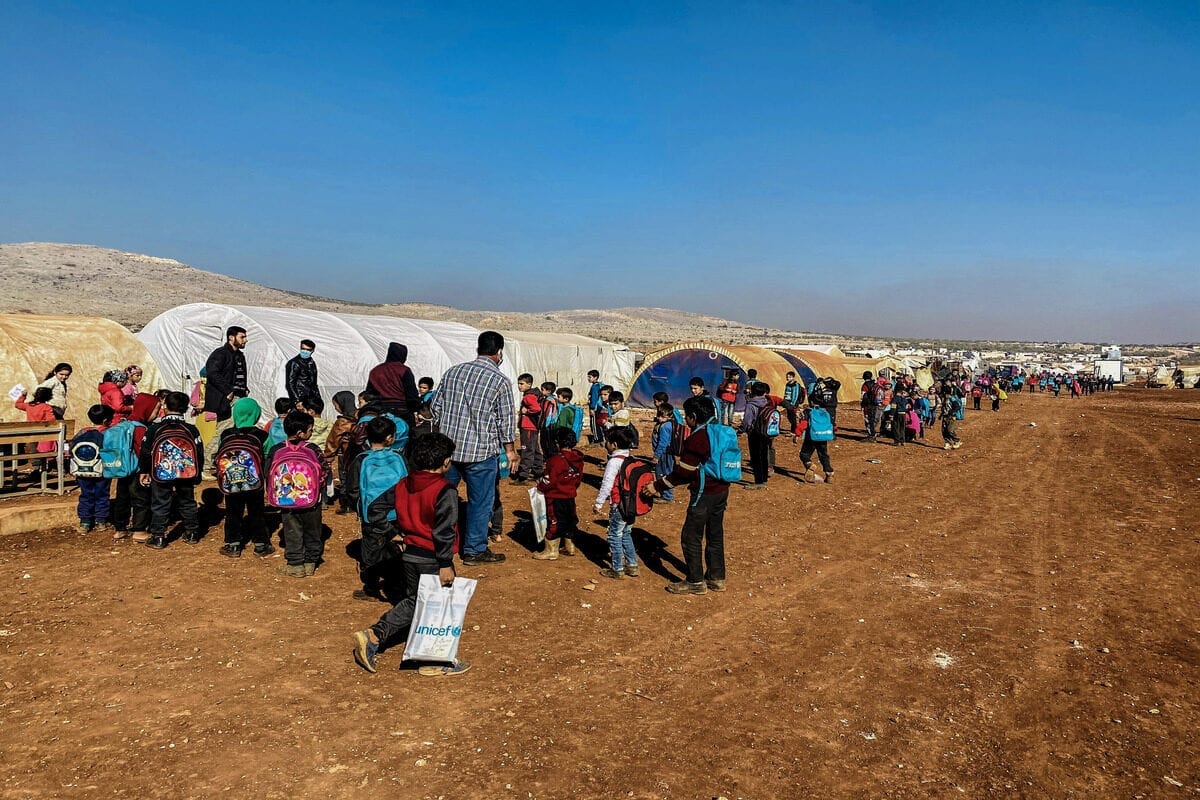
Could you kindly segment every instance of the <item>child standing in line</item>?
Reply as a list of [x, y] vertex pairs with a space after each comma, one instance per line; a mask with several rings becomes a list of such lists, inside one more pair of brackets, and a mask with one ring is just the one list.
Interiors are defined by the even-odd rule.
[[[220, 483], [222, 476], [237, 477], [237, 470], [246, 468], [246, 464], [257, 457], [259, 471], [257, 488], [225, 495], [224, 544], [220, 550], [221, 555], [233, 558], [240, 558], [247, 539], [253, 542], [254, 555], [265, 558], [276, 551], [270, 542], [265, 520], [263, 474], [263, 446], [267, 436], [257, 425], [261, 412], [259, 404], [251, 398], [243, 397], [234, 402], [231, 408], [233, 427], [221, 432], [216, 464], [214, 470]], [[224, 445], [235, 440], [238, 446], [228, 448]], [[242, 462], [221, 464], [223, 460]]]
[[718, 393], [721, 403], [720, 410], [721, 414], [720, 419], [721, 424], [732, 426], [734, 409], [739, 393], [739, 381], [737, 373], [730, 371], [727, 375], [720, 388]]
[[593, 369], [588, 371], [586, 377], [589, 384], [588, 406], [591, 437], [591, 444], [601, 443], [602, 439], [602, 433], [595, 416], [601, 400], [600, 395], [603, 385], [599, 379], [599, 372]]
[[629, 458], [632, 439], [628, 427], [617, 426], [606, 432], [605, 446], [609, 456], [594, 508], [595, 513], [600, 513], [605, 502], [610, 503], [610, 516], [607, 537], [610, 549], [611, 567], [600, 570], [601, 576], [616, 579], [639, 576], [639, 569], [632, 534], [633, 523], [626, 522], [619, 508], [620, 504], [618, 477], [625, 460]]
[[277, 416], [266, 425], [267, 438], [264, 447], [267, 452], [288, 438], [284, 430], [284, 420], [289, 413], [295, 409], [295, 403], [287, 397], [280, 397], [275, 402], [273, 407]]
[[545, 496], [547, 503], [547, 530], [544, 551], [532, 555], [535, 560], [556, 560], [562, 544], [564, 556], [575, 556], [576, 550], [573, 539], [578, 530], [578, 516], [576, 508], [576, 495], [583, 476], [584, 462], [583, 455], [575, 448], [577, 441], [573, 430], [566, 428], [554, 428], [558, 451], [546, 461], [546, 474], [537, 483], [537, 490]]
[[554, 433], [559, 412], [559, 406], [556, 395], [557, 387], [554, 382], [543, 382], [541, 386], [541, 410], [539, 436], [541, 452], [547, 460], [559, 449]]
[[[450, 466], [455, 444], [444, 434], [432, 433], [413, 443], [411, 454], [413, 473], [401, 480], [394, 489], [398, 528], [404, 544], [403, 560], [405, 576], [405, 596], [370, 628], [355, 632], [353, 656], [356, 663], [368, 672], [376, 673], [379, 651], [405, 639], [413, 621], [420, 577], [425, 574], [437, 574], [442, 586], [452, 586], [455, 578], [454, 557], [458, 549], [457, 527], [459, 504], [457, 490], [443, 477]], [[448, 676], [461, 675], [471, 668], [469, 662], [460, 659], [445, 665], [422, 665], [417, 672], [424, 676]]]
[[150, 489], [151, 518], [149, 536], [144, 544], [156, 550], [167, 547], [166, 535], [173, 504], [177, 503], [185, 530], [183, 541], [188, 544], [198, 544], [200, 534], [195, 489], [203, 472], [203, 447], [198, 430], [183, 419], [189, 404], [188, 396], [180, 392], [171, 392], [163, 399], [166, 414], [146, 431], [139, 460], [140, 483]]
[[606, 436], [607, 430], [610, 426], [609, 421], [612, 415], [613, 410], [609, 403], [612, 387], [605, 385], [599, 391], [598, 403], [593, 412], [593, 419], [598, 437], [596, 441], [602, 444]]
[[625, 407], [625, 400], [622, 392], [614, 390], [609, 393], [608, 403], [612, 413], [607, 422], [607, 431], [616, 428], [625, 428], [631, 435], [630, 449], [638, 449], [640, 442], [640, 436], [632, 421], [629, 409]]
[[[555, 391], [558, 409], [558, 417], [554, 427], [560, 429], [575, 430], [576, 415], [583, 412], [580, 408], [572, 404], [573, 392], [569, 387], [560, 387]], [[579, 429], [582, 430], [582, 424]]]
[[537, 480], [541, 476], [544, 464], [543, 457], [540, 446], [540, 426], [542, 410], [541, 392], [533, 388], [533, 375], [526, 373], [518, 376], [518, 388], [521, 393], [519, 416], [520, 449], [518, 471], [511, 477], [514, 483], [521, 484], [528, 480]]
[[106, 531], [113, 529], [110, 523], [110, 494], [112, 479], [103, 477], [103, 462], [99, 458], [99, 449], [103, 444], [103, 432], [111, 426], [114, 418], [113, 409], [106, 405], [92, 405], [87, 413], [91, 425], [78, 432], [71, 442], [72, 461], [71, 470], [76, 478], [80, 493], [77, 505], [80, 533], [86, 534], [93, 530]]
[[348, 465], [344, 484], [348, 498], [357, 509], [361, 522], [360, 577], [364, 588], [353, 593], [354, 599], [373, 600], [390, 596], [402, 587], [403, 575], [396, 575], [394, 560], [400, 556], [400, 540], [395, 503], [395, 485], [409, 473], [403, 456], [391, 448], [395, 440], [396, 424], [387, 416], [371, 418], [364, 426], [369, 447]]
[[[674, 468], [674, 456], [670, 453], [670, 448], [675, 432], [676, 423], [673, 406], [668, 402], [663, 402], [656, 407], [655, 425], [652, 434], [652, 447], [655, 460], [655, 471], [656, 477], [661, 478], [671, 473]], [[667, 489], [661, 495], [662, 499], [668, 502], [673, 502], [673, 489]]]
[[293, 484], [293, 492], [317, 491], [316, 503], [306, 508], [281, 508], [282, 524], [286, 562], [277, 571], [285, 576], [299, 578], [312, 577], [322, 559], [324, 544], [322, 537], [322, 517], [320, 487], [325, 484], [322, 452], [309, 442], [313, 427], [312, 417], [304, 412], [293, 410], [282, 420], [287, 441], [277, 445], [268, 452], [264, 472], [270, 477], [275, 466], [275, 461], [291, 449], [301, 446], [310, 449], [316, 465], [309, 464], [316, 473], [314, 487], [306, 477], [304, 486]]

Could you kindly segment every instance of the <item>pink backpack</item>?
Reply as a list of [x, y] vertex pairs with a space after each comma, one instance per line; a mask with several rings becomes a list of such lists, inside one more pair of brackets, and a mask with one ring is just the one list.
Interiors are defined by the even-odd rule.
[[310, 445], [305, 443], [295, 444], [284, 442], [275, 450], [266, 479], [266, 501], [268, 506], [279, 509], [304, 510], [313, 508], [319, 503], [322, 489], [322, 460]]

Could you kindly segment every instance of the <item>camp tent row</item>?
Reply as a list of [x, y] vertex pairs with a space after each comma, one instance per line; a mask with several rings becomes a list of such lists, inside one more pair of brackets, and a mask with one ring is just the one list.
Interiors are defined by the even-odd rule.
[[[799, 380], [807, 386], [820, 377], [835, 377], [841, 384], [839, 402], [858, 402], [863, 371], [869, 371], [877, 375], [882, 370], [912, 374], [924, 389], [933, 383], [928, 368], [914, 366], [896, 358], [886, 357], [874, 359], [849, 357], [833, 346], [808, 348], [792, 347], [733, 346], [706, 342], [683, 342], [648, 354], [632, 381], [630, 404], [635, 407], [648, 408], [653, 406], [653, 394], [665, 391], [673, 404], [681, 404], [690, 394], [689, 381], [698, 376], [714, 394], [728, 371], [736, 372], [744, 388], [749, 369], [757, 370], [757, 379], [770, 385], [773, 394], [782, 394], [787, 372], [795, 372]], [[734, 409], [741, 410], [745, 402], [744, 395], [740, 395]]]
[[[461, 323], [327, 312], [310, 310], [197, 303], [172, 308], [153, 319], [137, 336], [156, 360], [166, 387], [188, 391], [213, 350], [224, 343], [224, 330], [234, 325], [246, 328], [250, 342], [246, 352], [249, 392], [268, 409], [274, 398], [286, 395], [284, 364], [297, 353], [301, 338], [315, 342], [321, 392], [327, 403], [326, 417], [335, 413], [329, 400], [337, 391], [362, 391], [371, 368], [385, 359], [390, 341], [405, 344], [409, 350], [407, 362], [415, 377], [429, 376], [439, 381], [449, 366], [475, 358], [479, 330]], [[622, 345], [570, 334], [501, 331], [506, 336], [505, 357], [501, 369], [513, 382], [518, 374], [529, 371], [538, 382], [547, 380], [573, 388], [576, 398], [587, 397], [586, 372], [597, 368], [608, 383], [625, 387], [633, 380], [635, 354]]]

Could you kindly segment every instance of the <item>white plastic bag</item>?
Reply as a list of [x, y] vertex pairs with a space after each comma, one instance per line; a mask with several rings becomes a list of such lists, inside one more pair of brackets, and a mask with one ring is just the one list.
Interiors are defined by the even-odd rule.
[[457, 576], [452, 586], [442, 587], [438, 574], [424, 574], [420, 577], [413, 619], [403, 656], [405, 660], [448, 662], [455, 659], [469, 602], [475, 591], [477, 580]]
[[544, 542], [548, 528], [547, 509], [547, 505], [545, 497], [535, 486], [528, 490], [532, 515], [532, 519], [538, 543]]

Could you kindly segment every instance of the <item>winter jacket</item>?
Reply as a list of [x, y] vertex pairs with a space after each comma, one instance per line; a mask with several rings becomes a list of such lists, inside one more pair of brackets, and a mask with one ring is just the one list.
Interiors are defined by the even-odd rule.
[[116, 424], [127, 418], [130, 409], [125, 402], [125, 395], [117, 384], [107, 381], [99, 384], [98, 389], [101, 403], [113, 410], [114, 414], [112, 425]]
[[406, 553], [435, 558], [440, 568], [453, 566], [453, 555], [458, 551], [457, 523], [459, 502], [457, 491], [440, 473], [418, 471], [401, 480], [395, 489], [397, 524], [403, 536]]
[[245, 353], [226, 344], [211, 353], [206, 363], [205, 370], [206, 379], [203, 411], [217, 414], [218, 421], [231, 418], [231, 402], [228, 396], [238, 389], [248, 395], [247, 387], [248, 383]]
[[561, 450], [546, 460], [544, 476], [537, 482], [537, 489], [548, 499], [574, 499], [583, 476], [584, 462], [583, 455], [573, 447]]
[[604, 473], [593, 508], [598, 512], [606, 501], [611, 503], [615, 508], [619, 503], [619, 493], [618, 476], [625, 461], [630, 455], [630, 450], [618, 449], [612, 451], [606, 464]]
[[405, 363], [408, 353], [407, 345], [391, 342], [384, 362], [374, 367], [369, 374], [366, 390], [379, 397], [392, 413], [402, 414], [415, 412], [419, 405], [419, 395], [415, 379], [410, 369]]
[[318, 386], [318, 369], [313, 357], [303, 358], [298, 355], [290, 359], [285, 366], [285, 385], [288, 397], [294, 402], [301, 402], [311, 408], [310, 398], [321, 398]]
[[745, 406], [740, 430], [745, 433], [749, 433], [755, 431], [755, 427], [758, 417], [766, 408], [769, 402], [766, 396], [750, 397]]
[[[50, 404], [45, 402], [35, 403], [27, 403], [22, 400], [16, 400], [15, 407], [26, 412], [26, 421], [31, 423], [42, 422], [54, 422], [56, 418]], [[56, 448], [56, 440], [45, 440], [37, 443], [36, 450], [40, 453], [54, 452]]]

